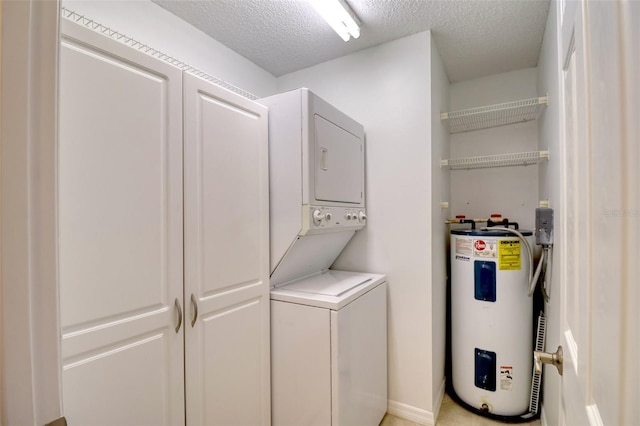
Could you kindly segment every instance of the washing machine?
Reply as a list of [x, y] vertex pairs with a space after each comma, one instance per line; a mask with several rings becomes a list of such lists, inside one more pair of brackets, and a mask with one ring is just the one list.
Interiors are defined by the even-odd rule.
[[327, 270], [313, 276], [294, 281], [271, 292], [272, 350], [272, 423], [276, 425], [318, 425], [378, 425], [386, 412], [387, 404], [387, 382], [386, 283], [384, 275]]
[[343, 425], [377, 426], [387, 410], [387, 345], [386, 280], [384, 275], [361, 272], [331, 270], [331, 266], [352, 237], [366, 226], [368, 220], [365, 205], [365, 138], [363, 126], [306, 88], [302, 88], [258, 100], [269, 108], [270, 246], [272, 388], [272, 422], [274, 426]]

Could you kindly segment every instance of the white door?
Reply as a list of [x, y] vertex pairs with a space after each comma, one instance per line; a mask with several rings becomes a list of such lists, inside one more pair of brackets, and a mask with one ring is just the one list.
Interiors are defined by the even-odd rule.
[[[565, 273], [563, 297], [562, 334], [562, 344], [564, 352], [563, 401], [567, 424], [588, 424], [586, 409], [587, 367], [589, 340], [587, 319], [589, 314], [588, 305], [589, 283], [588, 279], [590, 235], [588, 228], [589, 214], [588, 184], [589, 170], [589, 141], [587, 127], [587, 95], [585, 77], [585, 59], [582, 10], [580, 2], [565, 2], [562, 18], [562, 48], [564, 63], [562, 77], [564, 107], [565, 179], [565, 228], [566, 248], [561, 257]], [[556, 374], [547, 367], [547, 373]]]
[[60, 296], [63, 370], [63, 412], [70, 424], [147, 425], [184, 424], [183, 328], [179, 328], [183, 283], [182, 254], [182, 72], [176, 68], [68, 21], [63, 21], [60, 65], [58, 195]]
[[195, 425], [265, 425], [270, 423], [269, 251], [267, 108], [185, 72], [184, 78], [185, 262], [186, 340], [185, 338], [187, 423]]
[[633, 10], [638, 18], [638, 5], [630, 2], [567, 1], [561, 3], [561, 58], [563, 62], [562, 78], [566, 182], [564, 226], [566, 243], [561, 257], [563, 274], [562, 329], [564, 356], [564, 374], [562, 378], [562, 394], [563, 422], [569, 425], [634, 424], [638, 419], [637, 381], [638, 321], [638, 261], [640, 257], [638, 223], [638, 147], [632, 129], [637, 129], [638, 101], [630, 102], [633, 87], [637, 90], [638, 65], [629, 66], [637, 55], [638, 31], [633, 37], [629, 30], [637, 27], [637, 21], [624, 21]]
[[318, 200], [359, 204], [363, 201], [364, 181], [364, 159], [363, 144], [361, 139], [322, 117], [316, 114], [314, 118], [315, 156], [315, 198]]

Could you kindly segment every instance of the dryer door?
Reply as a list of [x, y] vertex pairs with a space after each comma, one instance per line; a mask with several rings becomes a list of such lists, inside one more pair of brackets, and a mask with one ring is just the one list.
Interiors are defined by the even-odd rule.
[[315, 133], [315, 200], [326, 201], [360, 204], [363, 200], [364, 192], [364, 155], [363, 140], [316, 114], [314, 117]]

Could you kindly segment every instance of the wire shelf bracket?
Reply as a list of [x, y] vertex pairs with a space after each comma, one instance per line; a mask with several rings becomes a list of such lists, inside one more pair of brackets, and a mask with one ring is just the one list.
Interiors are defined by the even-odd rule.
[[484, 168], [509, 167], [514, 166], [524, 166], [537, 164], [543, 160], [549, 160], [549, 150], [539, 151], [503, 154], [452, 159], [445, 159], [441, 160], [441, 167], [449, 167], [450, 170], [464, 170]]
[[441, 120], [448, 129], [451, 134], [471, 131], [535, 120], [537, 119], [548, 103], [548, 96], [534, 98], [469, 109], [441, 113]]

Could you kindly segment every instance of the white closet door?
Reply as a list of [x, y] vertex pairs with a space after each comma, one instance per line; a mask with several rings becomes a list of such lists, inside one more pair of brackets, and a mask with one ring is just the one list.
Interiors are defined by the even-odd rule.
[[266, 425], [270, 423], [270, 405], [268, 237], [268, 175], [267, 108], [192, 75], [184, 73], [185, 199], [185, 277], [186, 329], [185, 333], [187, 425]]
[[59, 234], [60, 290], [63, 366], [63, 399], [64, 413], [69, 423], [79, 425], [155, 425], [184, 424], [183, 328], [176, 330], [183, 289], [182, 248], [182, 73], [178, 69], [66, 20], [62, 27], [60, 82], [59, 189]]

